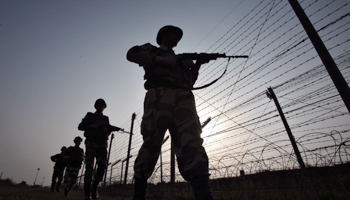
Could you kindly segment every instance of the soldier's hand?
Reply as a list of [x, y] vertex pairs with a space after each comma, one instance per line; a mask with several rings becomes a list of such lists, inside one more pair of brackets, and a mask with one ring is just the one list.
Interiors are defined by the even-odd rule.
[[114, 126], [111, 125], [111, 131], [117, 131], [121, 130], [121, 128]]
[[92, 128], [98, 128], [100, 126], [97, 124], [90, 124], [89, 127]]
[[124, 129], [117, 127], [117, 130], [115, 131], [124, 131]]
[[124, 129], [117, 127], [119, 129], [116, 131], [122, 131], [123, 133]]
[[196, 63], [197, 65], [201, 65], [207, 63], [211, 60], [211, 58], [210, 54], [204, 53], [200, 53], [199, 56], [199, 58]]

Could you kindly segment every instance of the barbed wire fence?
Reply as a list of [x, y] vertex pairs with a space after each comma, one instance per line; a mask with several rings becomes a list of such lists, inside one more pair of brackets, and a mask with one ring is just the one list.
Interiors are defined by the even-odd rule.
[[[194, 92], [196, 98], [197, 110], [201, 121], [211, 118], [210, 122], [202, 132], [203, 144], [209, 156], [211, 179], [235, 177], [239, 176], [240, 170], [244, 170], [247, 175], [265, 171], [299, 169], [299, 165], [290, 142], [275, 106], [266, 95], [267, 87], [273, 88], [284, 112], [306, 165], [316, 167], [332, 166], [350, 162], [350, 115], [309, 39], [288, 2], [281, 0], [262, 0], [244, 16], [229, 27], [226, 32], [207, 49], [207, 53], [217, 52], [229, 55], [249, 55], [249, 59], [235, 59], [230, 61], [227, 73], [215, 84], [208, 88]], [[350, 51], [349, 47], [350, 23], [350, 2], [320, 0], [306, 1], [300, 3], [332, 56], [347, 82], [350, 83]], [[125, 163], [121, 162], [127, 157], [129, 134], [115, 134], [112, 146], [106, 180], [107, 184], [123, 183], [125, 174]], [[140, 125], [143, 107], [139, 108], [136, 113], [129, 163], [127, 183], [133, 183], [133, 164], [142, 143], [142, 137], [140, 133]], [[170, 182], [170, 155], [171, 141], [167, 140], [162, 147], [162, 163], [158, 162], [154, 172], [148, 182], [157, 183], [161, 182], [160, 167], [162, 165], [163, 172], [162, 177], [165, 182]], [[196, 85], [202, 85], [218, 77], [225, 67], [227, 60], [219, 59], [203, 66], [200, 71], [200, 75]], [[120, 127], [130, 128], [131, 113]], [[176, 165], [176, 181], [184, 181], [179, 172]]]

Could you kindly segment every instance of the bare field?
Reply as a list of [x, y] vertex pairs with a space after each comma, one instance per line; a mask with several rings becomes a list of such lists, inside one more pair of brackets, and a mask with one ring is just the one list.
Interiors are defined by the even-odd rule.
[[[64, 196], [64, 192], [62, 191], [59, 193], [55, 191], [56, 192], [51, 192], [51, 190], [47, 188], [43, 188], [38, 186], [33, 187], [29, 186], [17, 185], [7, 184], [3, 182], [6, 182], [1, 180], [0, 185], [0, 200], [83, 200], [84, 196], [82, 190], [72, 190], [70, 193], [68, 198]], [[107, 197], [101, 197], [97, 199], [104, 200], [118, 200], [117, 198]]]
[[[234, 177], [211, 180], [214, 199], [219, 200], [238, 200], [245, 199], [244, 194], [251, 200], [311, 200], [311, 188], [317, 195], [319, 200], [350, 200], [350, 163], [330, 167], [312, 167], [308, 168], [308, 175], [312, 181], [313, 189], [307, 184], [305, 174], [299, 169], [291, 170], [269, 171], [264, 171], [256, 174], [246, 175], [242, 177]], [[72, 190], [70, 194], [69, 198], [64, 197], [63, 192], [51, 192], [50, 189], [37, 186], [14, 185], [9, 179], [4, 180], [0, 180], [0, 200], [64, 200], [82, 200], [84, 196], [82, 190]], [[100, 200], [131, 200], [133, 192], [133, 185], [129, 184], [114, 184], [104, 187], [98, 188], [101, 195]], [[170, 199], [171, 183], [157, 184], [148, 183], [148, 198], [153, 200]], [[188, 182], [177, 182], [174, 186], [175, 199], [188, 200], [194, 200], [193, 191]]]

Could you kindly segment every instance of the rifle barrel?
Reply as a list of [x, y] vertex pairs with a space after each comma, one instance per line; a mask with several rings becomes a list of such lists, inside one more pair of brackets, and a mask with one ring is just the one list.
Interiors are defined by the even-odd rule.
[[[211, 60], [214, 60], [218, 58], [248, 58], [248, 55], [239, 55], [227, 56], [227, 55], [223, 53], [224, 54], [216, 53], [208, 53], [207, 56], [208, 54], [211, 58]], [[198, 60], [200, 55], [199, 53], [184, 53], [182, 54], [177, 55], [183, 58], [186, 58], [194, 60]]]
[[225, 57], [236, 58], [248, 58], [248, 55], [236, 55], [232, 56], [227, 56]]

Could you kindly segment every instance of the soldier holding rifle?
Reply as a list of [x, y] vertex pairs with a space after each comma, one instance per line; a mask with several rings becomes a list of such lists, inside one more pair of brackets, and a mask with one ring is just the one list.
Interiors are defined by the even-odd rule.
[[[84, 179], [84, 189], [85, 199], [98, 199], [97, 187], [100, 182], [103, 178], [104, 173], [107, 166], [107, 143], [109, 135], [113, 131], [118, 131], [123, 129], [109, 124], [109, 120], [108, 116], [103, 115], [103, 110], [107, 107], [106, 102], [102, 99], [97, 99], [94, 105], [96, 112], [94, 113], [88, 112], [81, 122], [78, 127], [79, 130], [84, 131], [86, 151], [86, 158], [85, 163], [86, 169]], [[93, 170], [95, 157], [98, 166], [95, 175], [93, 184], [92, 182]]]
[[77, 136], [74, 140], [75, 146], [71, 146], [65, 150], [63, 154], [63, 158], [65, 159], [66, 164], [66, 168], [64, 180], [65, 187], [64, 194], [67, 198], [68, 196], [69, 192], [76, 182], [81, 165], [84, 160], [85, 154], [84, 156], [84, 151], [83, 149], [79, 147], [82, 141], [81, 137]]
[[[52, 175], [51, 191], [53, 192], [56, 186], [56, 191], [59, 192], [60, 192], [60, 185], [62, 181], [65, 168], [65, 162], [63, 156], [63, 154], [66, 149], [66, 148], [64, 145], [61, 149], [61, 153], [59, 154], [54, 155], [50, 157], [53, 162], [55, 162], [53, 176]], [[57, 183], [56, 181], [57, 179]]]
[[180, 28], [168, 25], [161, 28], [156, 38], [159, 47], [154, 46], [149, 43], [139, 46], [132, 47], [127, 53], [127, 59], [132, 62], [136, 63], [143, 67], [145, 71], [145, 82], [144, 86], [147, 91], [144, 101], [144, 111], [141, 124], [141, 133], [143, 137], [143, 143], [135, 160], [134, 171], [135, 182], [133, 200], [140, 200], [146, 199], [147, 179], [152, 175], [159, 156], [165, 132], [169, 129], [176, 154], [179, 170], [184, 179], [190, 182], [194, 189], [196, 200], [213, 200], [211, 188], [209, 184], [208, 162], [208, 157], [202, 144], [203, 140], [200, 135], [202, 131], [200, 122], [197, 114], [194, 97], [191, 90], [197, 79], [200, 66], [212, 59], [209, 54], [198, 54], [195, 64], [192, 59], [180, 58], [174, 53], [173, 49], [183, 36], [183, 32]]

